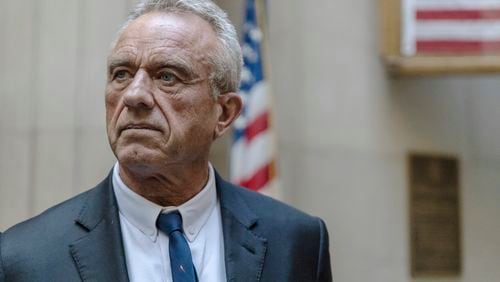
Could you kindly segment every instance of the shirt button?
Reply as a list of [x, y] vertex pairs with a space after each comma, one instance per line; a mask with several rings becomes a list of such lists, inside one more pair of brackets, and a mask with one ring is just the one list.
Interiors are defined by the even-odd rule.
[[190, 235], [194, 235], [195, 231], [194, 228], [190, 227], [188, 230], [188, 231]]

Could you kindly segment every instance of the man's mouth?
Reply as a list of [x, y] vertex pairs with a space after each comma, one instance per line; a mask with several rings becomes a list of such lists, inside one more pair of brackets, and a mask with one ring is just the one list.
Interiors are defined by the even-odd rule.
[[129, 130], [148, 130], [157, 131], [161, 131], [159, 128], [153, 125], [141, 123], [136, 123], [138, 124], [133, 123], [135, 124], [129, 124], [122, 127], [120, 127], [120, 132], [126, 131]]

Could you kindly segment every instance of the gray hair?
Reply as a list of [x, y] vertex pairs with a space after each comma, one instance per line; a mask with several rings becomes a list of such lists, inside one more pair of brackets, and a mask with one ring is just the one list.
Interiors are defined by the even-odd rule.
[[217, 48], [214, 51], [213, 58], [211, 58], [214, 69], [209, 79], [215, 96], [230, 92], [237, 92], [239, 88], [242, 65], [243, 65], [242, 53], [235, 28], [223, 10], [210, 0], [141, 0], [131, 12], [126, 22], [120, 30], [119, 34], [133, 21], [143, 15], [152, 12], [179, 13], [191, 13], [200, 17], [209, 23], [215, 32], [218, 40]]

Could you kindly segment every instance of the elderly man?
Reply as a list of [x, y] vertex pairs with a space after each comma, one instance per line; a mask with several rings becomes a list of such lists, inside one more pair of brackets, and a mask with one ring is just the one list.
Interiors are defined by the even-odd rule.
[[107, 179], [92, 189], [50, 209], [36, 217], [13, 227], [0, 235], [0, 281], [285, 281], [331, 281], [327, 231], [322, 221], [269, 198], [229, 184], [219, 177], [208, 161], [209, 150], [213, 141], [226, 132], [241, 110], [242, 103], [237, 94], [242, 59], [236, 33], [223, 11], [210, 1], [196, 0], [158, 0], [141, 2], [117, 37], [108, 60], [106, 95], [106, 119], [109, 142], [118, 161]]

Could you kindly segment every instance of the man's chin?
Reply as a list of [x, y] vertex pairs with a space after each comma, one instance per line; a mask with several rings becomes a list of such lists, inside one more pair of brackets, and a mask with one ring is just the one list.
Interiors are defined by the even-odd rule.
[[118, 148], [115, 154], [121, 166], [126, 167], [130, 169], [143, 169], [150, 168], [154, 167], [156, 163], [161, 163], [160, 159], [161, 153], [156, 150], [145, 148], [130, 148], [131, 146], [125, 148]]

